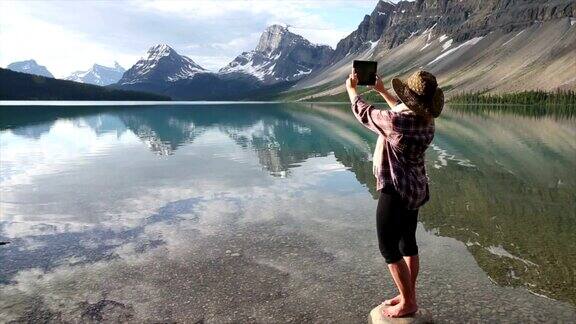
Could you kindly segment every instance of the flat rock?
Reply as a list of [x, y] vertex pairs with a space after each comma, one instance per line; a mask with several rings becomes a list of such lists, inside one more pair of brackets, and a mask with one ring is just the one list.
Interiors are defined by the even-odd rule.
[[393, 318], [380, 315], [382, 308], [387, 308], [392, 306], [387, 306], [382, 304], [372, 309], [368, 317], [368, 324], [414, 324], [433, 323], [432, 318], [430, 313], [425, 310], [420, 309], [414, 314], [409, 316], [398, 318]]

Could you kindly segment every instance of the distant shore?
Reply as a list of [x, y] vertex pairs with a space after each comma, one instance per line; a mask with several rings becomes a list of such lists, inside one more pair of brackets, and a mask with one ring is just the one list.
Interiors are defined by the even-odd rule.
[[[447, 103], [451, 104], [498, 105], [505, 105], [530, 106], [534, 105], [543, 106], [576, 106], [576, 91], [570, 90], [559, 90], [551, 92], [536, 90], [498, 94], [491, 94], [484, 91], [460, 93], [447, 97]], [[348, 102], [348, 98], [347, 93], [343, 92], [337, 94], [317, 97], [311, 96], [300, 102]], [[374, 102], [385, 102], [383, 98], [374, 91], [367, 89], [360, 93], [368, 100]]]
[[449, 102], [453, 104], [484, 104], [507, 105], [528, 105], [551, 106], [576, 106], [576, 91], [570, 90], [559, 90], [551, 92], [536, 90], [532, 90], [530, 91], [516, 92], [512, 93], [492, 94], [484, 92], [459, 93], [450, 97]]

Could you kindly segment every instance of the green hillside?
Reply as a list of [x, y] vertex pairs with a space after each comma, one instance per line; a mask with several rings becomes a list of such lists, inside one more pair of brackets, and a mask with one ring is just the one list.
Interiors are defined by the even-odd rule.
[[48, 78], [40, 76], [16, 72], [6, 69], [0, 68], [0, 100], [109, 100], [113, 101], [117, 100], [121, 101], [126, 100], [153, 101], [168, 101], [172, 98], [165, 96], [142, 92], [118, 90], [99, 86], [80, 83], [71, 81]]

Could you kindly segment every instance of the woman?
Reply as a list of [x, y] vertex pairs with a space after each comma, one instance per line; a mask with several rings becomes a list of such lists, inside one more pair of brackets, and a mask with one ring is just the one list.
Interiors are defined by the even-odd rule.
[[354, 69], [345, 83], [355, 116], [361, 123], [379, 135], [373, 159], [373, 170], [377, 180], [377, 189], [380, 193], [377, 209], [376, 219], [379, 248], [386, 262], [400, 294], [392, 299], [385, 300], [383, 304], [391, 307], [382, 307], [382, 316], [399, 317], [413, 314], [418, 310], [415, 286], [419, 268], [418, 249], [415, 236], [417, 224], [418, 209], [429, 200], [429, 191], [424, 159], [425, 151], [433, 139], [435, 128], [434, 119], [440, 115], [444, 102], [444, 96], [442, 90], [438, 88], [436, 78], [426, 71], [417, 71], [404, 82], [397, 78], [392, 80], [392, 86], [398, 98], [387, 92], [379, 76], [373, 89], [381, 95], [392, 110], [380, 110], [365, 102], [363, 98], [357, 94], [356, 88], [358, 81]]

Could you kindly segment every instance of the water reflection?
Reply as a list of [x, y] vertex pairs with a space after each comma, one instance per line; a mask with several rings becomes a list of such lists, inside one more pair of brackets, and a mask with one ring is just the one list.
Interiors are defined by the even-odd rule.
[[[138, 267], [166, 267], [184, 276], [171, 284], [216, 288], [217, 267], [254, 271], [272, 282], [285, 280], [285, 274], [304, 280], [305, 268], [339, 265], [338, 260], [350, 263], [356, 257], [355, 273], [370, 273], [368, 264], [380, 265], [372, 231], [375, 193], [370, 159], [375, 137], [356, 122], [346, 106], [304, 105], [238, 105], [211, 105], [114, 108], [66, 107], [4, 107], [0, 109], [1, 195], [0, 239], [13, 242], [0, 248], [1, 267], [0, 282], [7, 285], [0, 291], [18, 302], [0, 302], [0, 308], [12, 309], [5, 319], [30, 319], [30, 304], [45, 313], [63, 300], [40, 298], [59, 283], [84, 286], [76, 281], [72, 284], [65, 279], [82, 275], [91, 279], [93, 298], [70, 297], [71, 292], [60, 287], [61, 294], [78, 302], [70, 307], [73, 318], [94, 319], [85, 309], [113, 309], [125, 319], [167, 318], [146, 312], [143, 301], [124, 295], [109, 299], [110, 291], [127, 291], [117, 273], [145, 277], [148, 286], [134, 289], [146, 294], [157, 290], [163, 303], [186, 295], [195, 314], [205, 314], [200, 298], [216, 298], [201, 289], [171, 296], [158, 286], [166, 280], [161, 272], [139, 271]], [[446, 250], [442, 235], [463, 242], [479, 266], [501, 286], [524, 286], [536, 293], [575, 303], [575, 252], [576, 208], [576, 120], [572, 118], [530, 117], [491, 112], [447, 111], [438, 122], [434, 146], [428, 153], [428, 168], [432, 183], [432, 199], [421, 214], [422, 226], [436, 236], [427, 238], [429, 250]], [[471, 277], [473, 265], [461, 251], [448, 262], [431, 261], [437, 267], [468, 268]], [[279, 289], [260, 283], [266, 301], [270, 292], [279, 299], [297, 298], [291, 287]], [[365, 295], [338, 318], [364, 319]], [[447, 293], [437, 272], [430, 275], [435, 281], [426, 294], [433, 300], [434, 289]], [[542, 313], [532, 315], [547, 321], [563, 305], [551, 305]], [[527, 305], [544, 303], [514, 292], [507, 292]], [[186, 272], [186, 265], [201, 272], [213, 281]], [[481, 311], [460, 310], [462, 318], [472, 318]], [[242, 268], [238, 263], [247, 255], [253, 262]], [[276, 252], [290, 258], [290, 264], [276, 258]], [[476, 274], [464, 284], [473, 286], [480, 276]], [[445, 310], [446, 318], [454, 318], [456, 309]], [[333, 272], [337, 276], [351, 273], [352, 268]], [[106, 287], [103, 281], [109, 277], [115, 287]], [[53, 319], [68, 315], [50, 311]], [[477, 283], [483, 293], [493, 288]], [[302, 320], [317, 318], [304, 312]], [[191, 314], [180, 308], [182, 319]], [[457, 274], [445, 281], [455, 284]], [[222, 276], [236, 276], [222, 269]], [[370, 281], [363, 276], [352, 282]], [[241, 285], [235, 289], [249, 294]], [[568, 318], [575, 313], [562, 311]], [[317, 269], [318, 276], [328, 275]], [[131, 305], [118, 300], [132, 300]], [[467, 307], [481, 301], [467, 302]], [[299, 263], [314, 260], [315, 264]]]
[[576, 247], [573, 237], [576, 226], [576, 164], [576, 123], [574, 119], [559, 120], [551, 117], [534, 118], [487, 112], [482, 114], [452, 113], [441, 120], [436, 145], [456, 154], [464, 156], [475, 164], [473, 168], [457, 163], [448, 163], [444, 168], [429, 168], [435, 192], [424, 220], [425, 226], [437, 229], [439, 234], [454, 237], [466, 243], [480, 265], [500, 284], [523, 285], [545, 295], [576, 302], [576, 256], [573, 252]]

